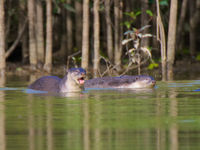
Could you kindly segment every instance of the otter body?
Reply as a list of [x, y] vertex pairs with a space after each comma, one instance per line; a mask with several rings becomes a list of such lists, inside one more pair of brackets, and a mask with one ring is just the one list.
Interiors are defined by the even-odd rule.
[[53, 92], [59, 93], [66, 92], [72, 92], [81, 91], [83, 87], [84, 83], [84, 79], [86, 74], [86, 72], [84, 69], [80, 68], [72, 68], [68, 70], [66, 75], [65, 75], [63, 79], [58, 78], [60, 77], [52, 76], [45, 76], [38, 79], [30, 85], [27, 87], [30, 89], [42, 91]]
[[123, 75], [125, 76], [115, 77], [107, 77], [97, 78], [91, 79], [86, 81], [84, 85], [84, 88], [126, 88], [130, 89], [141, 88], [149, 88], [154, 87], [156, 82], [153, 78], [154, 77], [142, 75], [135, 76]]
[[27, 87], [30, 89], [38, 90], [42, 91], [55, 92], [59, 92], [60, 88], [59, 89], [59, 85], [62, 79], [58, 78], [60, 77], [54, 76], [44, 76], [38, 79], [30, 85]]

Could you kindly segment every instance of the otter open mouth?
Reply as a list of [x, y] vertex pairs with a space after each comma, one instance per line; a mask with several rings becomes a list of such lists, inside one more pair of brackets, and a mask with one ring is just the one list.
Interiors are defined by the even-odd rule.
[[83, 85], [85, 81], [84, 78], [85, 77], [82, 77], [77, 79], [79, 84], [82, 85]]

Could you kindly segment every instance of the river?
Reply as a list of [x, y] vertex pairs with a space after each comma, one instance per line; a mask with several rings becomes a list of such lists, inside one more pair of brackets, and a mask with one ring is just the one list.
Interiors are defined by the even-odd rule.
[[173, 150], [195, 150], [200, 149], [200, 89], [200, 80], [183, 80], [167, 82], [157, 81], [157, 85], [154, 89], [136, 90], [96, 90], [84, 91], [80, 93], [72, 93], [65, 95], [49, 95], [41, 93], [34, 93], [26, 89], [27, 86], [30, 82], [30, 77], [8, 76], [6, 81], [1, 79], [0, 90], [0, 150], [79, 150], [128, 150], [132, 149], [137, 150], [164, 150], [168, 149]]

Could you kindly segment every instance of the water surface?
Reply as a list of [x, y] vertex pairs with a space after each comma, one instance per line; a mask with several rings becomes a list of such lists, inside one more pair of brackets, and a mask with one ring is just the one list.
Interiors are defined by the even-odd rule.
[[26, 87], [30, 78], [13, 76], [8, 78], [5, 83], [1, 82], [0, 91], [0, 150], [68, 150], [128, 150], [132, 149], [141, 150], [164, 150], [168, 149], [175, 150], [195, 150], [200, 149], [200, 91], [196, 90], [200, 88], [200, 80], [190, 80], [167, 82], [158, 81], [155, 89], [137, 90], [95, 90], [85, 91], [81, 93], [72, 93], [65, 95], [49, 95], [42, 93], [34, 93], [27, 91]]

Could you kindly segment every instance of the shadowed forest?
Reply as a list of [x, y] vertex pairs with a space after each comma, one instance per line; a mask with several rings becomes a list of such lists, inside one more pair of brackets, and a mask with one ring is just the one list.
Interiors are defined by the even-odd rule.
[[174, 68], [175, 62], [196, 63], [200, 62], [200, 52], [198, 46], [200, 39], [199, 35], [200, 31], [198, 27], [200, 23], [200, 0], [142, 0], [138, 1], [134, 0], [43, 0], [0, 0], [0, 74], [4, 76], [7, 71], [13, 71], [22, 68], [26, 69], [32, 72], [41, 71], [50, 73], [56, 68], [63, 66], [67, 68], [76, 67], [84, 67], [93, 77], [108, 75], [132, 74], [134, 71], [139, 74], [145, 69], [153, 71], [159, 69], [163, 80], [169, 80], [173, 79]]

